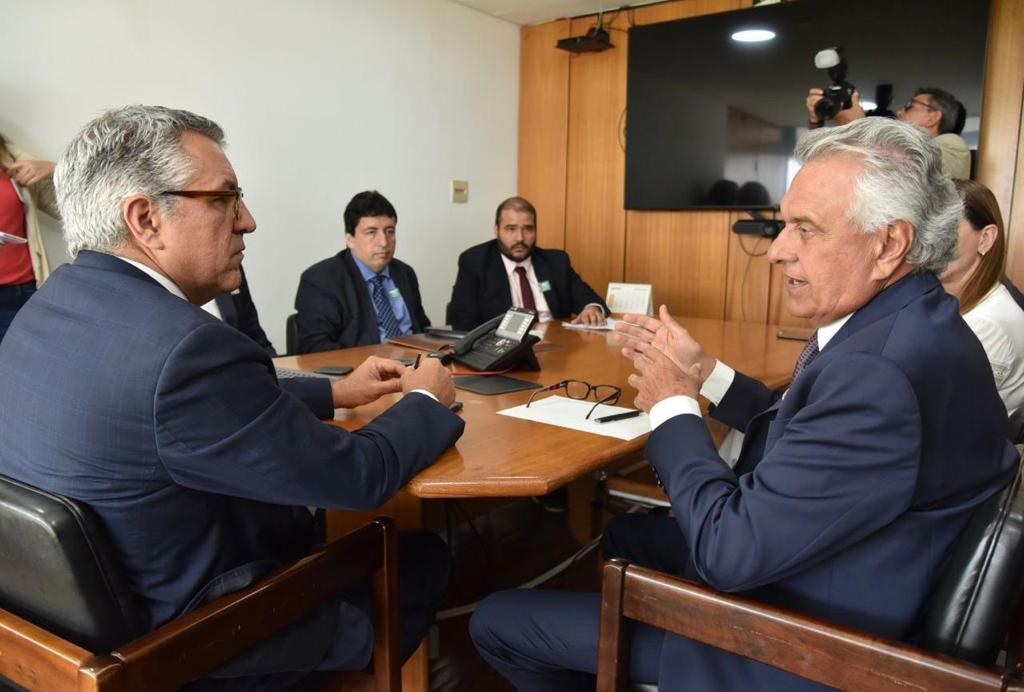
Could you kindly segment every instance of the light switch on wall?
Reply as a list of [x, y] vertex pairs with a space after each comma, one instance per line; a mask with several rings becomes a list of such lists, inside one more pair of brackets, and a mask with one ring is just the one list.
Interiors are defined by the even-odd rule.
[[453, 179], [451, 182], [451, 201], [454, 203], [464, 203], [468, 202], [469, 184], [467, 180], [457, 180]]

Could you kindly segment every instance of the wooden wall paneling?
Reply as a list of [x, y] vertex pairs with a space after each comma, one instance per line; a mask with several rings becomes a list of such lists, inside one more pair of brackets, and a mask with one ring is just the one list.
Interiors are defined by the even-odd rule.
[[629, 211], [628, 216], [629, 232], [627, 238], [625, 276], [627, 282], [652, 284], [655, 304], [667, 304], [672, 314], [699, 317], [722, 318], [725, 313], [726, 281], [728, 273], [729, 236], [722, 230], [729, 224], [729, 212], [714, 211], [702, 212], [655, 212]]
[[566, 172], [568, 141], [569, 87], [569, 53], [555, 47], [557, 40], [570, 36], [570, 20], [566, 19], [523, 28], [521, 35], [521, 76], [519, 102], [518, 194], [531, 201], [538, 212], [538, 244], [543, 247], [563, 249], [565, 245]]
[[1003, 222], [1007, 224], [1008, 240], [1008, 254], [1007, 275], [1017, 287], [1024, 287], [1024, 111], [1021, 116], [1017, 154], [1016, 174], [1013, 188], [1009, 219]]
[[[604, 294], [608, 281], [622, 281], [625, 237], [624, 182], [624, 152], [619, 138], [625, 110], [626, 72], [628, 43], [626, 31], [612, 30], [610, 34], [614, 47], [604, 52], [572, 54], [570, 58], [570, 80], [565, 250], [570, 254], [575, 270], [600, 294]], [[571, 35], [582, 35], [596, 23], [593, 17], [572, 20]], [[626, 29], [627, 13], [623, 12], [614, 18], [613, 29]]]
[[649, 24], [733, 10], [752, 6], [754, 0], [678, 0], [674, 2], [667, 2], [635, 8], [633, 17], [637, 25]]
[[977, 175], [978, 180], [988, 186], [996, 196], [1004, 215], [1010, 213], [1015, 179], [1019, 171], [1016, 161], [1019, 147], [1024, 76], [1024, 4], [1020, 0], [992, 0], [987, 51]]
[[1009, 257], [1007, 273], [1018, 286], [1024, 283], [1024, 202], [1022, 198], [1022, 179], [1024, 175], [1024, 4], [1019, 0], [992, 0], [988, 41], [977, 178], [993, 191], [1000, 205], [1007, 228]]
[[731, 226], [738, 220], [747, 218], [746, 214], [732, 212], [729, 216], [729, 229], [728, 264], [726, 286], [725, 318], [731, 320], [766, 322], [768, 318], [771, 268], [767, 258], [767, 253], [771, 243], [771, 239], [759, 236], [739, 235], [731, 232]]

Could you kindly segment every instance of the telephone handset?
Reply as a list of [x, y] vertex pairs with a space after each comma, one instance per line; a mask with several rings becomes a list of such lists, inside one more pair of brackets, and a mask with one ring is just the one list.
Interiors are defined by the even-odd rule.
[[528, 333], [531, 326], [535, 323], [537, 316], [535, 311], [513, 307], [505, 313], [487, 321], [474, 329], [453, 346], [452, 354], [456, 360], [476, 370], [483, 371], [503, 370], [521, 363], [524, 369], [539, 370], [540, 367], [532, 348], [540, 339]]

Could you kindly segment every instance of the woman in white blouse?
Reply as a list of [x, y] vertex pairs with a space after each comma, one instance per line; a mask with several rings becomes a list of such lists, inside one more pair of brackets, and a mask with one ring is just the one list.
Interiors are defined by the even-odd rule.
[[964, 202], [964, 218], [960, 223], [957, 256], [940, 278], [945, 289], [959, 299], [962, 316], [981, 341], [989, 359], [999, 393], [1007, 409], [1011, 424], [1010, 436], [1016, 438], [1024, 421], [1024, 312], [1011, 295], [1005, 273], [1007, 251], [1002, 217], [995, 197], [987, 187], [972, 180], [954, 180]]

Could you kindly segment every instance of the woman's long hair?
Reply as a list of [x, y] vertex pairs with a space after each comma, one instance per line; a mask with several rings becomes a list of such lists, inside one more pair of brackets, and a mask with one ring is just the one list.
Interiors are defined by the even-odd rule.
[[960, 314], [966, 313], [985, 297], [994, 286], [1004, 278], [1006, 266], [1006, 247], [1003, 220], [997, 201], [992, 193], [984, 184], [971, 180], [953, 180], [954, 183], [964, 202], [964, 216], [974, 230], [979, 231], [989, 224], [996, 226], [996, 234], [992, 247], [985, 254], [972, 274], [965, 283], [960, 295]]

